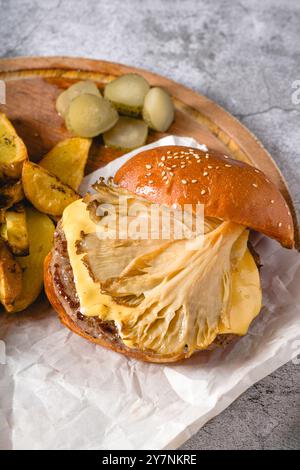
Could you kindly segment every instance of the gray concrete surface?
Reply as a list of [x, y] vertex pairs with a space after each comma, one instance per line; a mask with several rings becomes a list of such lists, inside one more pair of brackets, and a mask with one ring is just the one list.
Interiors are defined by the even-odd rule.
[[[273, 156], [285, 175], [298, 208], [300, 208], [300, 134], [299, 129], [300, 105], [292, 102], [293, 82], [300, 79], [300, 1], [284, 0], [216, 0], [212, 1], [198, 0], [106, 0], [73, 1], [69, 0], [0, 0], [0, 57], [27, 55], [73, 55], [110, 60], [139, 66], [172, 78], [214, 99], [236, 116], [256, 134]], [[289, 363], [251, 388], [224, 412], [209, 423], [184, 445], [183, 449], [300, 449], [300, 366]]]

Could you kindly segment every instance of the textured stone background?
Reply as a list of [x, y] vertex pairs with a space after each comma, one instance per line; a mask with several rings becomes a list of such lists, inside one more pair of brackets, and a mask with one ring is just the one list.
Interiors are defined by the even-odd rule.
[[[299, 129], [300, 106], [292, 103], [293, 82], [300, 79], [300, 2], [296, 0], [223, 0], [206, 1], [202, 0], [118, 0], [46, 0], [0, 0], [0, 57], [27, 55], [73, 55], [110, 60], [143, 67], [174, 79], [215, 100], [237, 117], [256, 134], [273, 156], [286, 177], [298, 208], [300, 208], [300, 134]], [[252, 387], [225, 411], [210, 422], [182, 447], [185, 449], [300, 449], [300, 366], [289, 363]]]

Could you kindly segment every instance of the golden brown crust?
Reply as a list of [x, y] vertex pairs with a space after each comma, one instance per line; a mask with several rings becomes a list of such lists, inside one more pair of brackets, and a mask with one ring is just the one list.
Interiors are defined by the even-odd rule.
[[277, 240], [285, 247], [292, 248], [294, 244], [294, 234], [293, 221], [289, 209], [283, 196], [273, 183], [267, 179], [263, 172], [247, 164], [212, 151], [206, 152], [179, 146], [156, 147], [156, 148], [139, 153], [123, 165], [115, 175], [114, 182], [119, 186], [131, 192], [141, 196], [155, 203], [163, 203], [167, 205], [177, 204], [181, 206], [186, 203], [193, 204], [200, 203], [204, 204], [205, 215], [231, 221], [248, 227]]

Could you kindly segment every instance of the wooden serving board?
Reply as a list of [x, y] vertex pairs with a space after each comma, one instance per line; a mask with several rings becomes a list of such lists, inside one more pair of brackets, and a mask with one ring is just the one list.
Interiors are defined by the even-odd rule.
[[[0, 105], [0, 111], [5, 112], [14, 125], [27, 146], [30, 158], [36, 161], [59, 141], [72, 135], [66, 130], [63, 119], [56, 112], [55, 101], [58, 94], [64, 89], [79, 80], [90, 79], [96, 82], [101, 90], [107, 82], [120, 75], [130, 72], [135, 72], [145, 77], [151, 85], [164, 87], [173, 98], [176, 108], [175, 121], [169, 129], [168, 134], [194, 137], [199, 143], [204, 143], [210, 148], [220, 151], [258, 167], [274, 182], [283, 194], [290, 207], [294, 220], [296, 245], [299, 250], [299, 231], [295, 209], [284, 178], [270, 155], [252, 133], [237, 120], [217, 104], [205, 97], [171, 80], [144, 70], [110, 62], [78, 58], [58, 57], [30, 57], [24, 58], [0, 59], [0, 79], [6, 82], [6, 105]], [[88, 174], [121, 154], [104, 147], [100, 138], [96, 138], [92, 146], [86, 170]], [[151, 142], [167, 134], [152, 132], [147, 139]]]

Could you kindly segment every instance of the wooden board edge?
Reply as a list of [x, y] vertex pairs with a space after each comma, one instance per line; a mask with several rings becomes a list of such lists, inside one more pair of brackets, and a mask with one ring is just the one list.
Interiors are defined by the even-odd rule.
[[[247, 156], [255, 153], [256, 158], [252, 160], [254, 166], [258, 160], [260, 168], [264, 171], [276, 172], [280, 182], [280, 188], [291, 210], [294, 222], [295, 240], [295, 248], [300, 252], [300, 231], [297, 211], [294, 205], [293, 200], [288, 189], [288, 185], [276, 163], [260, 141], [239, 121], [222, 107], [208, 98], [168, 78], [146, 70], [136, 67], [129, 66], [119, 63], [79, 57], [51, 56], [40, 57], [36, 56], [22, 56], [14, 58], [0, 58], [0, 73], [4, 72], [9, 73], [24, 70], [53, 69], [72, 70], [76, 69], [81, 71], [96, 72], [116, 76], [129, 72], [140, 73], [152, 84], [157, 80], [166, 87], [173, 97], [186, 104], [189, 108], [193, 108], [212, 122], [215, 122], [221, 129], [224, 129], [224, 118], [226, 125], [225, 135], [231, 127], [235, 130], [234, 139]], [[212, 121], [211, 110], [214, 109], [214, 120]]]

